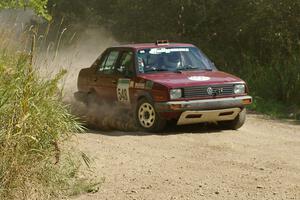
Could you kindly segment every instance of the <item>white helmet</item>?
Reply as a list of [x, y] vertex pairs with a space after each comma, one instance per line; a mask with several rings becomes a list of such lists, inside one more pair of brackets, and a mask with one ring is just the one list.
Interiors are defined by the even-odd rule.
[[180, 57], [180, 53], [178, 52], [173, 52], [171, 53], [165, 54], [164, 57], [164, 62], [167, 67], [176, 68], [180, 66], [181, 59]]

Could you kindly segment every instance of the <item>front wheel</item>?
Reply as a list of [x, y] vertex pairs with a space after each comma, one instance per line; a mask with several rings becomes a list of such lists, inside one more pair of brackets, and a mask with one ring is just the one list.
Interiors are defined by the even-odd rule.
[[246, 120], [246, 108], [244, 108], [238, 115], [234, 120], [228, 121], [222, 121], [218, 123], [218, 124], [227, 129], [237, 130], [243, 126]]
[[139, 127], [148, 132], [158, 132], [163, 130], [166, 124], [166, 120], [161, 118], [157, 112], [156, 112], [155, 108], [151, 102], [146, 99], [143, 99], [139, 100], [136, 108], [136, 112], [135, 115], [136, 121]]

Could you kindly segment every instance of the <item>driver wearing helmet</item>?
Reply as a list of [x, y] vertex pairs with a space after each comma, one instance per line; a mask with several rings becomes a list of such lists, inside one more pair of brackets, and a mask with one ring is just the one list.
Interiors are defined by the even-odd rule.
[[163, 56], [164, 60], [164, 65], [167, 67], [165, 68], [175, 69], [179, 67], [180, 67], [181, 62], [180, 53], [178, 52], [171, 52], [173, 53], [168, 53]]

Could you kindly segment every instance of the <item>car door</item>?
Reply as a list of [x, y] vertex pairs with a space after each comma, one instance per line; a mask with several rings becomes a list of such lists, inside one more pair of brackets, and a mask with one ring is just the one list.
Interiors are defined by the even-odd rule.
[[118, 65], [116, 68], [116, 76], [118, 80], [117, 85], [117, 89], [116, 91], [118, 103], [119, 102], [123, 104], [130, 104], [133, 96], [133, 87], [134, 83], [133, 78], [135, 77], [134, 62], [134, 52], [130, 50], [123, 50], [121, 53], [119, 63], [118, 61]]
[[94, 80], [95, 82], [94, 89], [98, 98], [98, 99], [102, 100], [106, 102], [114, 102], [117, 100], [117, 96], [116, 92], [117, 88], [117, 78], [115, 72], [116, 67], [120, 56], [120, 51], [117, 49], [112, 49], [107, 51], [105, 55], [97, 69], [96, 76]]

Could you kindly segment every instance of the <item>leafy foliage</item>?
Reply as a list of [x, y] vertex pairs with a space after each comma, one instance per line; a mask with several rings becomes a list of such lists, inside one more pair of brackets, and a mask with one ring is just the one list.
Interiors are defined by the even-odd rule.
[[19, 8], [31, 8], [39, 15], [43, 17], [48, 20], [51, 20], [52, 17], [49, 14], [47, 10], [47, 6], [48, 0], [1, 0], [0, 5], [0, 9]]

